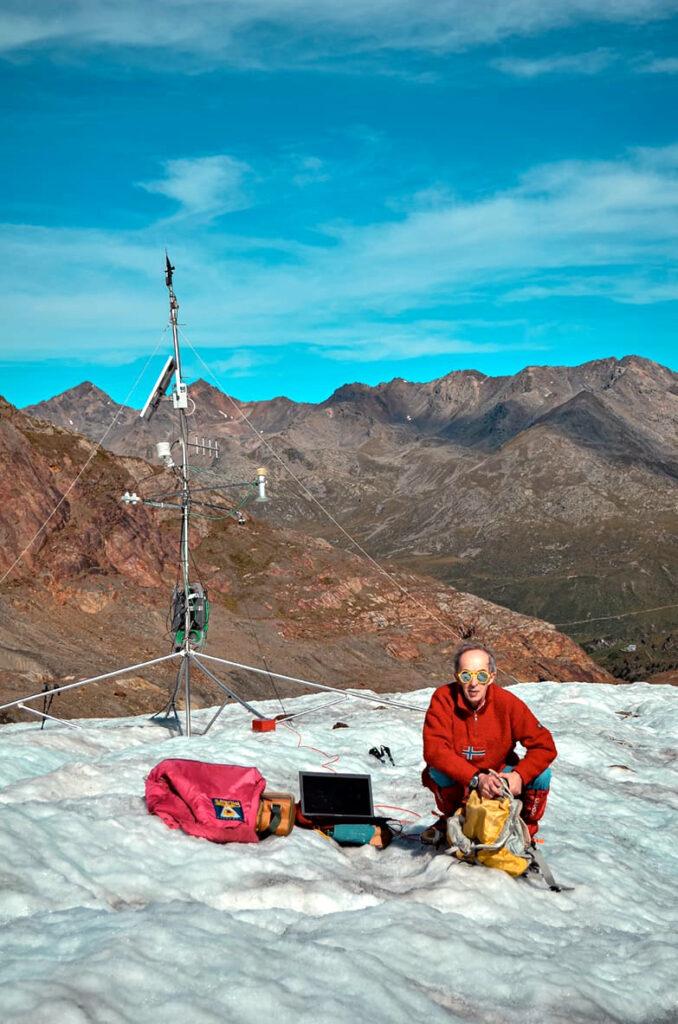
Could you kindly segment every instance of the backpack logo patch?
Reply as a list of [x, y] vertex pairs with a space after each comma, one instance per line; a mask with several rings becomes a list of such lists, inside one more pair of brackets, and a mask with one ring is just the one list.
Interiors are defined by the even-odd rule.
[[243, 822], [245, 820], [242, 804], [239, 800], [235, 800], [219, 798], [212, 798], [212, 802], [216, 818], [220, 820], [237, 821]]

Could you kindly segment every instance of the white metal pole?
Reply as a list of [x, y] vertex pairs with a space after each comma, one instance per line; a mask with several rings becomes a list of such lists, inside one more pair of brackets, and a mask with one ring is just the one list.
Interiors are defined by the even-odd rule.
[[[187, 657], [190, 651], [191, 604], [190, 599], [190, 558], [189, 537], [190, 507], [191, 497], [190, 493], [188, 451], [189, 446], [186, 410], [186, 386], [183, 382], [181, 368], [181, 357], [178, 326], [178, 313], [179, 305], [173, 289], [173, 268], [166, 257], [166, 282], [169, 293], [170, 319], [176, 368], [175, 375], [174, 407], [179, 411], [180, 435], [182, 454], [182, 530], [181, 563], [185, 605], [183, 651]], [[185, 731], [188, 738], [191, 734], [191, 707], [190, 666], [187, 660], [184, 669], [185, 715]]]
[[0, 706], [1, 711], [19, 704], [53, 695], [83, 686], [92, 683], [119, 676], [127, 673], [182, 656], [180, 651], [174, 653], [122, 668], [117, 670], [81, 680], [49, 690], [43, 690], [27, 697], [23, 697], [16, 700]]
[[17, 705], [19, 709], [20, 709], [28, 713], [41, 718], [44, 720], [49, 720], [66, 726], [77, 731], [84, 731], [81, 726], [76, 725], [75, 723], [68, 720], [58, 718], [41, 711], [25, 706], [22, 702]]
[[184, 667], [185, 711], [186, 735], [189, 739], [191, 736], [191, 698], [190, 675], [190, 657], [186, 657]]
[[343, 696], [324, 703], [298, 712], [286, 713], [281, 720], [281, 724], [295, 720], [299, 717], [318, 712], [321, 710], [346, 702], [349, 698], [348, 696]]
[[199, 661], [205, 659], [258, 674], [274, 677], [281, 680], [293, 682], [309, 687], [325, 691], [334, 692], [369, 702], [424, 713], [425, 709], [418, 706], [368, 695], [351, 689], [334, 687], [291, 676], [285, 675], [268, 670], [208, 655], [202, 652], [193, 656]]

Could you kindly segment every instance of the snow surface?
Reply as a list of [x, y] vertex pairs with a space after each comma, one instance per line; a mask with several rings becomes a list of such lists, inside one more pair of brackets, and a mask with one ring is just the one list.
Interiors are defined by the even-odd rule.
[[[0, 1021], [36, 1024], [220, 1022], [362, 1021], [519, 1024], [587, 1022], [673, 1022], [678, 1021], [676, 867], [678, 693], [670, 687], [542, 683], [513, 688], [555, 733], [559, 751], [542, 847], [557, 878], [577, 886], [573, 893], [556, 894], [496, 871], [455, 863], [422, 847], [415, 834], [431, 821], [432, 796], [420, 786], [422, 715], [350, 701], [298, 719], [295, 732], [280, 725], [275, 733], [252, 734], [249, 715], [239, 706], [229, 707], [207, 737], [171, 738], [166, 730], [141, 718], [81, 722], [83, 731], [49, 723], [42, 733], [33, 723], [3, 727], [0, 754]], [[168, 756], [259, 766], [272, 788], [297, 790], [298, 769], [318, 770], [327, 757], [338, 754], [337, 771], [371, 772], [376, 803], [411, 809], [409, 834], [382, 853], [370, 848], [347, 851], [303, 830], [253, 846], [217, 845], [170, 830], [144, 809], [144, 778], [152, 766]], [[367, 753], [374, 744], [390, 746], [397, 766], [382, 765]], [[323, 704], [325, 694], [285, 702], [294, 711]], [[426, 707], [432, 691], [421, 691], [404, 698]], [[208, 721], [210, 712], [197, 712], [194, 725]], [[260, 708], [274, 715], [280, 707], [272, 702]], [[332, 730], [339, 719], [349, 728]]]

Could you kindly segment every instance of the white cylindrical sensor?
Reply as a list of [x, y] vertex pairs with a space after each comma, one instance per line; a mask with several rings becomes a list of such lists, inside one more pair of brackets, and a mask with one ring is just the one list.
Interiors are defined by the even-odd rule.
[[257, 501], [261, 502], [265, 502], [268, 500], [266, 494], [266, 482], [267, 476], [266, 469], [260, 466], [257, 471], [258, 496]]

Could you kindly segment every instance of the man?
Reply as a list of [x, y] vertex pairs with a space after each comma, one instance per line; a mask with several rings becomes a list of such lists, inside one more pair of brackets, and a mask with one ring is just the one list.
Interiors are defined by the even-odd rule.
[[[457, 649], [454, 659], [454, 681], [438, 688], [433, 695], [425, 720], [423, 733], [425, 768], [421, 781], [435, 794], [437, 805], [445, 818], [463, 805], [471, 790], [477, 789], [481, 799], [501, 796], [502, 784], [499, 774], [503, 774], [512, 793], [523, 800], [522, 816], [533, 839], [545, 810], [551, 777], [550, 765], [558, 754], [552, 736], [520, 699], [509, 691], [494, 685], [496, 677], [496, 660], [491, 650], [483, 644], [468, 643]], [[425, 832], [425, 841], [435, 842], [441, 833], [435, 827]], [[522, 758], [514, 749], [518, 742], [526, 749]]]

